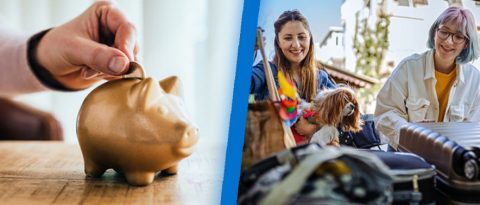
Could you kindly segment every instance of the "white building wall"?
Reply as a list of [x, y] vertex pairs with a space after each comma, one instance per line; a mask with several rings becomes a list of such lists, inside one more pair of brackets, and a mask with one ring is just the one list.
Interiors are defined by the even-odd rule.
[[329, 35], [325, 38], [327, 38], [326, 43], [323, 45], [319, 45], [319, 43], [316, 43], [315, 54], [317, 60], [321, 60], [323, 62], [327, 62], [327, 64], [329, 60], [333, 58], [337, 59], [344, 58], [345, 55], [344, 50], [344, 42], [343, 31], [332, 31], [334, 32], [329, 32]]
[[[346, 0], [341, 7], [341, 15], [342, 21], [344, 28], [344, 42], [345, 64], [345, 69], [350, 71], [354, 71], [356, 66], [356, 59], [355, 54], [353, 48], [353, 42], [355, 31], [356, 24], [355, 23], [356, 14], [363, 8], [364, 2], [363, 0]], [[358, 14], [361, 15], [363, 14]]]
[[420, 53], [427, 50], [428, 33], [431, 26], [438, 16], [448, 7], [448, 3], [445, 1], [429, 1], [427, 5], [417, 5], [417, 7], [413, 7], [399, 6], [391, 0], [387, 1], [386, 9], [387, 13], [391, 15], [390, 19], [391, 21], [389, 29], [389, 41], [390, 45], [385, 58], [385, 62], [393, 62], [395, 66], [404, 58], [415, 53]]

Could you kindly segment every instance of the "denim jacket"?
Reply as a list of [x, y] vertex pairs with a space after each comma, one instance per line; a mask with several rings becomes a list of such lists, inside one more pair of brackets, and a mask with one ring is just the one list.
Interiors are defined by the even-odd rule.
[[[266, 79], [264, 71], [263, 61], [260, 61], [259, 63], [252, 67], [252, 73], [250, 91], [251, 94], [254, 94], [256, 101], [268, 99], [269, 95]], [[323, 70], [319, 70], [317, 77], [317, 93], [324, 89], [334, 88], [336, 87], [335, 83], [330, 80], [327, 73]], [[275, 82], [278, 88], [278, 83], [277, 68], [273, 63], [269, 62], [273, 75]]]

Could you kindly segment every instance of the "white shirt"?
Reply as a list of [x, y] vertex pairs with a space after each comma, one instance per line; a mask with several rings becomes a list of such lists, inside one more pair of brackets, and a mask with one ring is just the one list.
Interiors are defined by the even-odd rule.
[[[404, 59], [393, 72], [377, 96], [377, 102], [375, 112], [375, 124], [380, 133], [387, 137], [394, 148], [397, 148], [399, 140], [399, 133], [401, 126], [409, 122], [418, 122], [424, 120], [430, 120], [437, 121], [439, 113], [439, 104], [435, 88], [436, 82], [434, 71], [433, 50], [430, 50], [421, 54], [415, 54]], [[449, 122], [479, 121], [480, 115], [478, 111], [480, 110], [480, 71], [471, 64], [458, 64], [456, 68], [457, 76], [450, 92], [446, 110], [442, 121]]]

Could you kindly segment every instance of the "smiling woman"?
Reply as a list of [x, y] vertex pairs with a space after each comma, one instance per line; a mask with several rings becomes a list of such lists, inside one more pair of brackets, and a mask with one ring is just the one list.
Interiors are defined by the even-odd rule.
[[[282, 71], [287, 79], [292, 81], [296, 86], [298, 94], [303, 101], [311, 102], [320, 91], [327, 88], [335, 88], [335, 83], [331, 81], [325, 71], [317, 69], [314, 57], [314, 42], [307, 19], [297, 10], [292, 10], [283, 12], [274, 23], [275, 33], [274, 48], [275, 46], [275, 56], [272, 62], [269, 62], [277, 88], [279, 84], [277, 75], [278, 71]], [[255, 100], [263, 100], [268, 99], [269, 95], [266, 77], [264, 69], [263, 60], [253, 67], [251, 81], [250, 93], [255, 95]], [[317, 128], [302, 118], [294, 125], [293, 134], [297, 143], [304, 143]]]
[[480, 101], [480, 92], [478, 88], [480, 84], [480, 71], [469, 63], [479, 57], [479, 50], [475, 21], [472, 14], [469, 10], [457, 7], [450, 7], [443, 12], [431, 26], [427, 46], [432, 49], [421, 54], [415, 54], [405, 59], [399, 64], [381, 90], [378, 95], [375, 113], [375, 123], [379, 131], [390, 139], [390, 145], [396, 148], [398, 144], [400, 127], [408, 122], [456, 122], [479, 121]]
[[296, 73], [302, 68], [300, 64], [309, 52], [309, 48], [312, 41], [310, 41], [310, 36], [307, 30], [302, 22], [298, 21], [289, 21], [284, 25], [282, 30], [278, 35], [278, 43], [281, 50], [290, 64], [293, 71]]
[[[303, 100], [310, 101], [314, 98], [318, 91], [325, 88], [334, 88], [334, 83], [330, 81], [326, 72], [322, 70], [317, 70], [314, 57], [314, 45], [312, 36], [307, 19], [297, 10], [283, 12], [278, 18], [274, 24], [275, 32], [275, 38], [274, 42], [275, 50], [275, 56], [272, 62], [270, 62], [272, 70], [277, 86], [278, 86], [277, 71], [280, 70], [286, 73], [286, 77], [295, 83], [299, 91], [299, 95]], [[268, 90], [266, 84], [265, 75], [263, 67], [263, 62], [260, 62], [252, 68], [252, 78], [250, 92], [255, 95], [255, 100], [263, 100], [268, 98]]]

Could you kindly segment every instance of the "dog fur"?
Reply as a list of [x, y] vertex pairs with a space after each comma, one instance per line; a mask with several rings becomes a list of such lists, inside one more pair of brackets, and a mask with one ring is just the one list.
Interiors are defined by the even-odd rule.
[[315, 122], [321, 127], [318, 131], [314, 133], [309, 143], [318, 143], [321, 145], [327, 145], [340, 146], [339, 141], [339, 133], [337, 128], [347, 131], [356, 132], [360, 131], [363, 123], [360, 118], [360, 113], [357, 99], [353, 90], [347, 87], [340, 87], [322, 91], [315, 99], [312, 105], [315, 112], [314, 118]]

